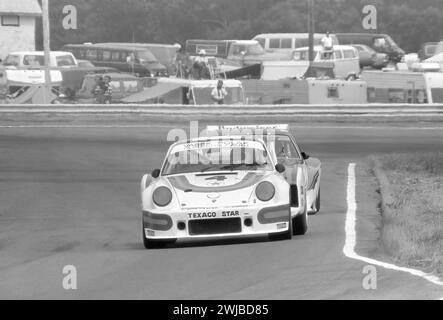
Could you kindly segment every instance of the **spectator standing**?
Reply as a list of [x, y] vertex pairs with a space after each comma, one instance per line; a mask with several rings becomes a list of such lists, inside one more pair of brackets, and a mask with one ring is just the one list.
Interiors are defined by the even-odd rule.
[[225, 100], [225, 98], [229, 95], [224, 87], [224, 84], [222, 80], [219, 80], [216, 88], [214, 88], [211, 94], [212, 98], [217, 104], [222, 105], [224, 104]]
[[93, 96], [94, 95], [96, 103], [99, 104], [104, 104], [104, 81], [102, 76], [98, 75], [95, 78], [95, 85], [92, 91]]
[[112, 104], [112, 87], [111, 82], [112, 80], [110, 76], [105, 76], [104, 79], [104, 83], [103, 87], [104, 93], [104, 103], [107, 104]]
[[333, 40], [331, 36], [329, 30], [326, 34], [326, 36], [322, 38], [321, 42], [325, 56], [325, 57], [330, 59], [332, 55], [334, 47]]

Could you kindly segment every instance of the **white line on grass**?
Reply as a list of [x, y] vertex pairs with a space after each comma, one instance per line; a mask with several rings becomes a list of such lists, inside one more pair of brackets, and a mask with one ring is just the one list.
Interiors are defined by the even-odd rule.
[[365, 262], [365, 263], [382, 267], [387, 269], [409, 273], [414, 276], [420, 277], [436, 285], [443, 286], [443, 282], [436, 276], [428, 274], [418, 270], [402, 267], [358, 255], [355, 251], [356, 241], [356, 213], [357, 209], [356, 196], [356, 163], [350, 163], [348, 170], [347, 201], [348, 210], [346, 216], [346, 224], [345, 228], [346, 236], [346, 241], [343, 250], [344, 254], [349, 258]]

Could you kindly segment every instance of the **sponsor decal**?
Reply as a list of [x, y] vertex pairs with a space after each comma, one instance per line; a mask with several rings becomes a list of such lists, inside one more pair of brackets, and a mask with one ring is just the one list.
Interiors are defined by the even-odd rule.
[[264, 148], [263, 144], [257, 141], [241, 140], [236, 140], [222, 139], [220, 140], [215, 140], [205, 141], [186, 143], [180, 144], [175, 146], [171, 152], [172, 154], [187, 151], [198, 151], [204, 149], [219, 149], [230, 148], [228, 149], [237, 148], [245, 148], [256, 149], [264, 152]]
[[188, 213], [187, 215], [189, 220], [206, 219], [225, 218], [240, 217], [240, 211], [233, 210], [231, 211], [223, 211], [218, 213], [209, 211], [210, 212], [202, 212]]

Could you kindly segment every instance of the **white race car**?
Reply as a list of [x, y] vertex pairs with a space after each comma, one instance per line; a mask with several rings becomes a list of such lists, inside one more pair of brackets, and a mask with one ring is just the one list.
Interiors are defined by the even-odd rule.
[[292, 238], [292, 235], [304, 235], [307, 230], [307, 218], [309, 207], [307, 196], [309, 180], [305, 160], [301, 157], [292, 163], [288, 174], [285, 165], [278, 161], [274, 146], [268, 148], [269, 142], [254, 136], [229, 134], [224, 136], [216, 135], [176, 143], [170, 147], [162, 167], [143, 177], [141, 183], [143, 241], [146, 248], [160, 247], [174, 242], [178, 239], [267, 235], [276, 240]]

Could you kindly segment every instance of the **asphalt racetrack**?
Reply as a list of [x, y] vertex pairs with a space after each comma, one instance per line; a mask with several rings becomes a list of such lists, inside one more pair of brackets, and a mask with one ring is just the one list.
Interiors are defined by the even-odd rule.
[[[388, 152], [422, 152], [443, 150], [443, 127], [421, 129], [408, 126], [404, 127], [321, 124], [295, 125], [295, 136], [306, 152], [321, 159], [323, 163], [322, 192], [322, 211], [311, 219], [308, 235], [281, 242], [271, 242], [263, 238], [182, 242], [162, 250], [144, 250], [141, 240], [139, 181], [142, 175], [160, 166], [169, 144], [166, 140], [167, 133], [175, 125], [144, 123], [143, 125], [54, 127], [50, 126], [0, 127], [0, 299], [280, 299], [439, 299], [443, 297], [443, 287], [407, 273], [377, 267], [377, 288], [368, 290], [363, 286], [366, 264], [346, 257], [342, 251], [346, 240], [345, 224], [347, 209], [348, 168], [350, 163], [356, 163], [357, 237], [356, 252], [363, 256], [394, 263], [384, 254], [378, 238], [381, 221], [377, 208], [380, 200], [376, 180], [370, 172], [368, 156]], [[71, 264], [77, 268], [78, 289], [69, 291], [63, 289], [63, 267]]]

